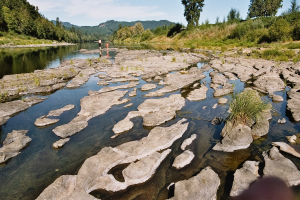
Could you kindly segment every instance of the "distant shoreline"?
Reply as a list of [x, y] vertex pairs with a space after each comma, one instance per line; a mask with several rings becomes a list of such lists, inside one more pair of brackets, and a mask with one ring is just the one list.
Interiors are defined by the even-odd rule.
[[77, 45], [73, 43], [54, 43], [52, 44], [38, 44], [22, 45], [10, 45], [6, 44], [4, 45], [0, 45], [0, 48], [27, 48], [42, 47], [49, 47], [64, 46]]

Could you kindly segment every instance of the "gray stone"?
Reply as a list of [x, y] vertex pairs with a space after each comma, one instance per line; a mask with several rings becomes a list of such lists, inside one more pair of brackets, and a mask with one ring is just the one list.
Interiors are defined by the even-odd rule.
[[70, 110], [71, 110], [76, 106], [71, 104], [70, 105], [66, 105], [66, 106], [60, 109], [54, 110], [49, 112], [47, 116], [47, 117], [52, 116], [59, 116], [64, 112]]
[[286, 123], [286, 119], [284, 118], [282, 119], [280, 119], [276, 122], [279, 124], [285, 124]]
[[175, 183], [175, 193], [173, 198], [170, 198], [170, 200], [194, 200], [198, 199], [205, 200], [212, 200], [217, 198], [217, 191], [219, 187], [220, 183], [220, 180], [217, 174], [209, 167], [203, 169], [198, 175], [186, 180]]
[[96, 73], [96, 70], [94, 68], [90, 67], [91, 68], [87, 68], [81, 71], [77, 76], [72, 79], [72, 82], [71, 82], [67, 84], [67, 88], [76, 88], [82, 85], [88, 81], [90, 76], [91, 76], [91, 75]]
[[225, 129], [227, 133], [222, 140], [222, 142], [217, 144], [213, 148], [213, 150], [219, 151], [232, 152], [236, 150], [248, 148], [252, 142], [253, 140], [251, 132], [251, 128], [245, 125], [241, 124], [239, 124], [232, 128], [229, 124], [230, 124], [228, 121], [223, 129]]
[[295, 150], [294, 148], [287, 144], [283, 142], [273, 142], [272, 145], [280, 148], [280, 150], [290, 154], [296, 157], [300, 158], [300, 153]]
[[137, 89], [135, 87], [132, 92], [129, 93], [129, 97], [133, 97], [137, 95]]
[[182, 151], [183, 150], [186, 150], [186, 147], [190, 145], [197, 137], [196, 133], [195, 135], [194, 133], [191, 137], [185, 140], [184, 141], [181, 146]]
[[259, 176], [258, 172], [259, 168], [259, 162], [251, 161], [246, 161], [241, 169], [237, 169], [235, 173], [234, 174], [234, 180], [230, 194], [230, 196], [237, 196], [241, 194], [244, 190], [248, 189], [251, 183], [256, 180]]
[[133, 103], [130, 103], [124, 106], [122, 107], [129, 107], [133, 106]]
[[233, 88], [232, 84], [228, 83], [225, 83], [223, 87], [220, 89], [215, 89], [214, 93], [214, 97], [220, 97], [234, 92], [234, 88]]
[[221, 98], [218, 100], [218, 104], [226, 104], [228, 101], [228, 99], [226, 98]]
[[280, 178], [286, 182], [288, 186], [295, 186], [300, 184], [300, 172], [297, 168], [292, 161], [286, 158], [281, 154], [280, 154], [278, 149], [277, 147], [273, 147], [269, 152], [269, 153], [264, 152], [266, 153], [263, 154], [265, 162], [265, 167], [263, 171], [265, 177], [266, 176], [275, 176]]
[[218, 105], [217, 103], [213, 105], [215, 106], [212, 107], [212, 109], [216, 109]]
[[137, 82], [130, 82], [129, 84], [117, 86], [107, 87], [105, 87], [99, 90], [98, 93], [104, 93], [114, 91], [120, 89], [126, 89], [135, 87], [141, 83]]
[[27, 146], [31, 141], [31, 138], [25, 135], [28, 133], [28, 130], [23, 130], [15, 131], [15, 130], [10, 133], [9, 132], [3, 143], [3, 147], [1, 148], [0, 149], [0, 164], [5, 162], [11, 158], [17, 156], [19, 153], [20, 155], [20, 150]]
[[272, 74], [271, 72], [266, 74], [265, 74], [259, 77], [253, 84], [254, 84], [254, 88], [262, 92], [268, 93], [272, 93], [277, 91], [281, 91], [285, 89], [285, 87], [284, 83], [279, 76], [279, 74], [273, 72]]
[[286, 137], [289, 142], [292, 143], [296, 143], [297, 139], [297, 136], [295, 135], [291, 136], [288, 136]]
[[196, 89], [189, 93], [187, 97], [188, 100], [193, 101], [198, 101], [206, 99], [207, 95], [206, 92], [207, 94], [208, 88], [204, 85], [202, 85], [200, 89]]
[[60, 119], [49, 119], [45, 116], [47, 115], [44, 115], [37, 119], [36, 120], [34, 124], [36, 125], [34, 126], [41, 127], [46, 126], [57, 123], [59, 120]]
[[298, 122], [300, 121], [300, 94], [299, 90], [295, 89], [291, 89], [291, 90], [287, 92], [288, 95], [290, 99], [288, 101], [287, 105], [287, 109], [290, 110], [295, 121]]
[[70, 141], [70, 138], [64, 138], [66, 139], [61, 139], [55, 142], [55, 144], [54, 142], [52, 146], [57, 149], [63, 147], [66, 143]]
[[97, 116], [101, 115], [108, 111], [113, 105], [117, 105], [128, 102], [128, 100], [124, 99], [126, 100], [119, 101], [120, 98], [124, 97], [124, 95], [129, 91], [121, 91], [115, 90], [117, 91], [108, 92], [101, 94], [96, 94], [91, 96], [87, 96], [80, 100], [81, 107], [81, 111], [77, 114], [79, 115], [72, 120], [72, 121], [67, 124], [56, 127], [53, 131], [56, 135], [62, 138], [65, 138], [75, 134], [75, 133], [79, 132], [88, 126], [88, 121], [93, 118]]
[[104, 80], [101, 80], [97, 82], [97, 85], [104, 86], [108, 86], [110, 84]]
[[191, 151], [187, 150], [183, 152], [183, 153], [176, 157], [172, 166], [177, 169], [179, 169], [183, 168], [189, 164], [190, 164], [193, 159], [194, 159], [195, 155]]
[[146, 91], [154, 89], [157, 87], [155, 84], [146, 84], [142, 86], [141, 89], [142, 91]]

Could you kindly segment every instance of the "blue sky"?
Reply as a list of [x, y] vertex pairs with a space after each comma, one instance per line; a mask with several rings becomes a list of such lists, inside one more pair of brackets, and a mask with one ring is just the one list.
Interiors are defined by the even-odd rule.
[[[173, 22], [178, 22], [186, 25], [186, 21], [183, 15], [184, 7], [181, 3], [181, 0], [153, 0], [149, 1], [141, 0], [26, 0], [31, 4], [39, 7], [40, 13], [50, 20], [55, 20], [58, 16], [62, 22], [70, 22], [70, 23], [81, 26], [94, 26], [111, 19], [121, 21], [152, 20], [169, 20]], [[250, 1], [251, 0], [205, 0], [205, 5], [201, 14], [200, 23], [205, 21], [207, 19], [212, 23], [216, 22], [216, 18], [218, 15], [221, 21], [223, 17], [227, 15], [231, 8], [235, 8], [239, 10], [243, 18], [246, 17]], [[290, 7], [290, 0], [283, 0], [283, 7], [278, 12], [279, 15], [285, 10]]]

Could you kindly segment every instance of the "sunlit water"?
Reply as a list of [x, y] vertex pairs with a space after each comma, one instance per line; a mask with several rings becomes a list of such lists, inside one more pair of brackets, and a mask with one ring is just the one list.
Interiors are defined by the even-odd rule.
[[[76, 89], [63, 89], [46, 96], [48, 99], [11, 118], [8, 122], [1, 127], [1, 133], [0, 138], [1, 144], [11, 130], [29, 130], [28, 135], [32, 140], [29, 146], [22, 150], [21, 154], [0, 166], [0, 199], [20, 199], [25, 200], [34, 199], [49, 185], [60, 176], [68, 174], [75, 175], [85, 160], [96, 154], [104, 147], [111, 146], [113, 147], [132, 140], [138, 140], [148, 135], [151, 128], [142, 127], [142, 118], [132, 119], [135, 125], [133, 129], [114, 139], [109, 138], [114, 135], [112, 131], [113, 126], [125, 117], [129, 111], [134, 111], [146, 98], [142, 96], [149, 92], [143, 92], [139, 89], [145, 82], [141, 79], [138, 87], [137, 96], [132, 98], [126, 94], [125, 98], [131, 98], [132, 107], [126, 108], [122, 105], [114, 106], [106, 113], [90, 120], [87, 128], [71, 137], [70, 141], [61, 149], [57, 150], [52, 148], [52, 144], [60, 138], [51, 131], [56, 127], [70, 122], [80, 110], [80, 99], [87, 95], [90, 90], [97, 91], [103, 87], [96, 84], [99, 80], [98, 76], [93, 74], [87, 83]], [[218, 199], [228, 199], [233, 179], [233, 173], [247, 160], [263, 161], [262, 152], [271, 148], [271, 143], [275, 141], [286, 141], [285, 136], [292, 135], [300, 132], [300, 124], [291, 122], [286, 113], [286, 100], [281, 103], [272, 103], [275, 113], [270, 123], [270, 130], [267, 136], [255, 141], [248, 149], [227, 153], [213, 151], [212, 147], [221, 140], [220, 133], [225, 124], [212, 125], [210, 121], [215, 117], [227, 117], [228, 104], [212, 109], [213, 105], [219, 100], [213, 97], [213, 89], [209, 88], [210, 81], [209, 72], [204, 73], [207, 77], [199, 82], [205, 81], [209, 89], [207, 99], [202, 101], [192, 102], [186, 99], [186, 105], [177, 114], [176, 118], [162, 125], [168, 127], [184, 117], [188, 120], [189, 126], [185, 134], [172, 145], [172, 152], [162, 163], [153, 177], [144, 184], [129, 187], [126, 191], [111, 193], [104, 191], [97, 191], [92, 194], [103, 199], [166, 199], [172, 196], [173, 191], [168, 191], [167, 187], [173, 182], [187, 179], [197, 174], [207, 166], [211, 166], [221, 179], [221, 185], [218, 191]], [[30, 72], [35, 69], [41, 69], [58, 66], [62, 60], [69, 59], [96, 57], [98, 54], [85, 55], [78, 52], [79, 48], [96, 49], [97, 44], [83, 46], [65, 47], [64, 53], [59, 54], [57, 49], [36, 51], [33, 56], [24, 50], [23, 57], [31, 66], [29, 71], [15, 70], [11, 73], [19, 73]], [[180, 146], [182, 141], [196, 133], [197, 137], [189, 148], [196, 155], [191, 164], [179, 170], [172, 168], [172, 164], [176, 156], [182, 153]], [[43, 128], [37, 128], [33, 124], [38, 117], [46, 114], [51, 110], [57, 109], [69, 104], [75, 104], [75, 109], [65, 112], [59, 117], [60, 121], [54, 125]], [[246, 85], [238, 80], [230, 82], [235, 84], [235, 92], [241, 92]], [[192, 89], [185, 88], [181, 90], [164, 96], [180, 93], [185, 98]], [[284, 153], [284, 156], [290, 159], [300, 168], [299, 159]], [[43, 60], [43, 65], [39, 67], [39, 62], [35, 62], [37, 58], [46, 55], [50, 58]], [[284, 118], [288, 119], [285, 125], [277, 124], [277, 120]], [[286, 99], [286, 91], [276, 93]], [[114, 60], [115, 52], [111, 51], [107, 54]], [[122, 169], [115, 169], [113, 173], [117, 176]], [[299, 188], [294, 187], [295, 193], [300, 194]], [[204, 63], [198, 63], [197, 67], [202, 67]], [[225, 98], [232, 99], [232, 93]], [[6, 62], [5, 66], [10, 66], [10, 62]], [[10, 74], [5, 72], [1, 71], [2, 75]], [[262, 97], [271, 101], [266, 95]], [[121, 85], [117, 83], [109, 86]], [[203, 109], [204, 105], [208, 108]], [[164, 86], [158, 86], [158, 89]]]

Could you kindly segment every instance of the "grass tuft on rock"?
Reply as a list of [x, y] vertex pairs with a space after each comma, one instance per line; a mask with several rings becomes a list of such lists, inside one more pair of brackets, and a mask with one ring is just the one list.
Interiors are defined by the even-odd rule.
[[235, 126], [242, 123], [248, 125], [246, 124], [251, 124], [251, 122], [257, 122], [261, 117], [262, 112], [271, 109], [271, 105], [269, 102], [263, 101], [261, 99], [257, 91], [250, 89], [242, 92], [236, 95], [234, 95], [234, 99], [233, 100], [230, 104], [230, 110], [231, 112], [227, 119], [227, 121], [231, 122], [233, 126]]

